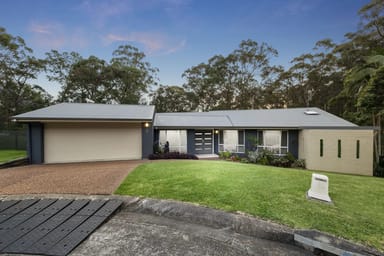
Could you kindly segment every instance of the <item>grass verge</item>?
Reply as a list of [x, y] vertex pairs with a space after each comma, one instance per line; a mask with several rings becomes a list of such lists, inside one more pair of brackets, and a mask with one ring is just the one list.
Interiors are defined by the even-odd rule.
[[26, 157], [26, 151], [22, 150], [0, 150], [0, 163], [8, 162], [9, 161], [19, 158]]
[[207, 206], [233, 212], [239, 211], [287, 225], [296, 228], [304, 228], [315, 229], [374, 247], [384, 252], [384, 179], [378, 178], [326, 173], [330, 182], [330, 194], [333, 204], [328, 204], [306, 199], [306, 192], [310, 186], [312, 171], [287, 169], [265, 166], [218, 161], [187, 161], [166, 161], [144, 164], [138, 167], [130, 174], [126, 178], [115, 193], [123, 195], [141, 196], [164, 199], [172, 199], [196, 203]]

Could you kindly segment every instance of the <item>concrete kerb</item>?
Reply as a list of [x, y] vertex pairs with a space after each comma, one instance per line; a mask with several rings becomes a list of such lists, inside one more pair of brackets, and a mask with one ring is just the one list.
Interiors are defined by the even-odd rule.
[[7, 162], [5, 162], [0, 164], [0, 169], [3, 169], [13, 167], [20, 166], [28, 164], [28, 158], [24, 157], [22, 158], [15, 159]]
[[[373, 255], [377, 256], [384, 255], [374, 249], [351, 243], [345, 240], [337, 238], [321, 232], [312, 230], [307, 231], [297, 230], [268, 221], [240, 214], [230, 213], [190, 203], [171, 200], [162, 200], [127, 196], [107, 195], [89, 195], [55, 194], [39, 195], [14, 195], [0, 196], [0, 200], [18, 200], [34, 198], [47, 198], [88, 199], [115, 199], [122, 200], [123, 204], [120, 211], [124, 211], [138, 213], [160, 216], [189, 223], [197, 224], [219, 229], [226, 229], [241, 234], [258, 238], [297, 246], [313, 252], [326, 251], [330, 255]], [[327, 237], [328, 241], [319, 241], [317, 237]]]
[[267, 240], [276, 241], [289, 244], [294, 244], [294, 233], [292, 229], [273, 223], [263, 220], [237, 214], [229, 213], [189, 203], [180, 202], [169, 200], [141, 199], [132, 204], [127, 205], [126, 211], [148, 214], [153, 214], [179, 220], [186, 222], [203, 225], [215, 228], [228, 229], [238, 233], [263, 239]]

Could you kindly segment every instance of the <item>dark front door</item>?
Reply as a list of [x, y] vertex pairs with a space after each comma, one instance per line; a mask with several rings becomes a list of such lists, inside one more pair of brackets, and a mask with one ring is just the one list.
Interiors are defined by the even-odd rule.
[[196, 130], [195, 133], [195, 153], [198, 154], [212, 154], [212, 147], [213, 143], [212, 138], [212, 131], [210, 130]]

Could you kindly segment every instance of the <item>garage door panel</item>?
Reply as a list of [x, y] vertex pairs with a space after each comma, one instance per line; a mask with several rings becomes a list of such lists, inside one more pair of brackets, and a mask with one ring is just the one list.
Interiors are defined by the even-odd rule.
[[107, 160], [119, 160], [140, 159], [142, 147], [141, 144], [141, 128], [137, 126], [127, 125], [94, 125], [90, 124], [84, 125], [67, 125], [49, 124], [45, 126], [44, 135], [44, 155], [46, 163], [73, 162]]

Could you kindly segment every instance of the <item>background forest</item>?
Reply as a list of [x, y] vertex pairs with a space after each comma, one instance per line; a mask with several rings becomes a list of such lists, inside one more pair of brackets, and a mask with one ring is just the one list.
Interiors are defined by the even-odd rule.
[[[312, 51], [293, 58], [289, 67], [270, 64], [272, 59], [278, 58], [278, 50], [264, 42], [260, 42], [250, 39], [244, 40], [228, 55], [216, 55], [204, 62], [185, 70], [182, 75], [186, 82], [182, 85], [159, 85], [157, 77], [158, 70], [145, 60], [145, 54], [131, 45], [122, 45], [113, 52], [110, 60], [104, 60], [94, 56], [86, 58], [75, 52], [59, 52], [55, 50], [46, 53], [44, 59], [39, 59], [34, 56], [32, 49], [28, 47], [22, 38], [8, 33], [5, 28], [0, 28], [0, 130], [17, 128], [17, 125], [11, 122], [10, 117], [14, 115], [60, 102], [87, 102], [117, 104], [155, 104], [158, 112], [204, 111], [226, 109], [292, 108], [293, 107], [318, 107], [357, 124], [382, 127], [384, 110], [384, 1], [373, 0], [368, 4], [362, 7], [358, 13], [360, 20], [357, 31], [347, 33], [343, 42], [338, 44], [329, 39], [322, 39], [315, 44]], [[49, 81], [55, 81], [61, 85], [61, 90], [55, 99], [40, 86], [33, 83], [40, 74], [45, 75]], [[377, 155], [380, 150], [380, 129], [376, 146]]]

